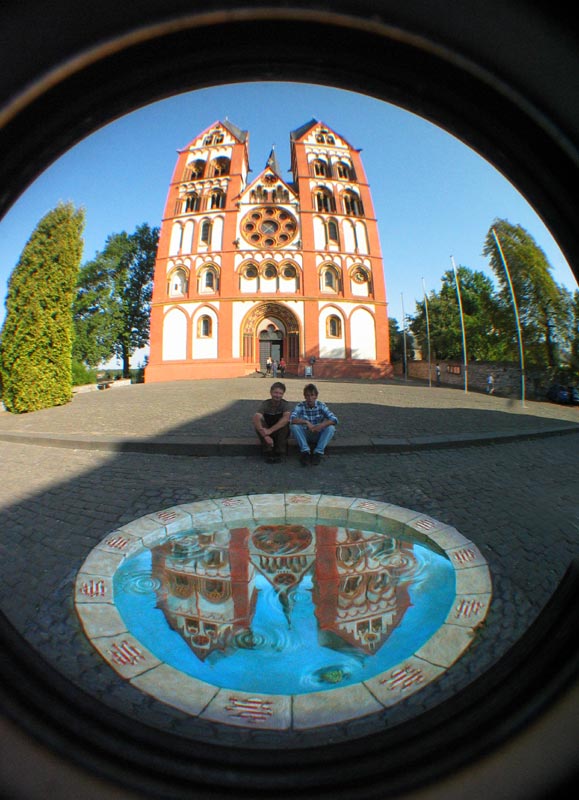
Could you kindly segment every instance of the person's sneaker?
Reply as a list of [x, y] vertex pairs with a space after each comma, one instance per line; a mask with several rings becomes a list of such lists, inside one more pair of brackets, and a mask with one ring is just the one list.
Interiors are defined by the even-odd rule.
[[312, 456], [311, 461], [312, 465], [318, 465], [321, 463], [322, 457], [320, 453], [314, 452]]
[[310, 453], [307, 451], [305, 451], [301, 453], [300, 458], [300, 462], [302, 466], [307, 466], [310, 462]]

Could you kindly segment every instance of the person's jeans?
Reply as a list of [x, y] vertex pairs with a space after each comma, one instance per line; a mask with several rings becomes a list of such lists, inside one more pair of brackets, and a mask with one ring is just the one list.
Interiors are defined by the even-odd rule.
[[331, 425], [318, 432], [309, 431], [305, 425], [290, 425], [292, 435], [296, 441], [301, 452], [309, 452], [312, 445], [315, 453], [324, 454], [325, 449], [333, 437], [335, 432], [335, 426]]

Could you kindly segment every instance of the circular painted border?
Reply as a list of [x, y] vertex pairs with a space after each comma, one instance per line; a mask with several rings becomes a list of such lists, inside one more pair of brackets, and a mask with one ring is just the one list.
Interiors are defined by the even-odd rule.
[[[191, 716], [224, 725], [278, 732], [299, 731], [342, 723], [385, 710], [422, 689], [450, 668], [472, 643], [476, 629], [486, 619], [492, 596], [490, 572], [486, 561], [476, 546], [455, 529], [424, 514], [391, 504], [366, 499], [319, 494], [281, 493], [245, 495], [206, 500], [172, 507], [140, 518], [108, 534], [90, 553], [77, 574], [75, 589], [75, 606], [86, 636], [104, 659], [119, 675], [141, 691]], [[143, 548], [152, 548], [170, 536], [195, 528], [225, 524], [251, 519], [261, 524], [269, 519], [291, 523], [304, 519], [317, 519], [396, 533], [410, 527], [417, 540], [433, 544], [445, 553], [455, 571], [456, 583], [455, 597], [445, 623], [413, 655], [371, 679], [351, 686], [300, 695], [270, 695], [223, 689], [187, 675], [158, 659], [129, 632], [115, 605], [113, 591], [113, 576], [126, 558]]]

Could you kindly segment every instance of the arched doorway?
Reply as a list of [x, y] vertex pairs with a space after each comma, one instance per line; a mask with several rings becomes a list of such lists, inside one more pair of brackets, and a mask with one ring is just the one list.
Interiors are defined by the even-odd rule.
[[279, 361], [281, 357], [285, 359], [288, 371], [297, 373], [300, 353], [299, 340], [299, 323], [293, 312], [281, 303], [264, 303], [254, 307], [245, 318], [241, 328], [243, 358], [246, 363], [256, 362], [256, 368], [265, 372], [267, 356]]

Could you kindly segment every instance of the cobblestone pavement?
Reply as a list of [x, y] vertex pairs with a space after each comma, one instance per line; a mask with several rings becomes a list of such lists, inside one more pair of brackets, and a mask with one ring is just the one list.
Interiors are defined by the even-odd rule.
[[[330, 452], [321, 467], [302, 468], [292, 456], [281, 465], [265, 465], [256, 455], [193, 457], [48, 447], [0, 440], [0, 604], [4, 613], [35, 648], [67, 677], [112, 706], [149, 723], [188, 736], [224, 741], [224, 734], [199, 723], [141, 693], [116, 676], [86, 640], [72, 607], [75, 574], [91, 549], [111, 530], [147, 513], [194, 500], [257, 492], [304, 491], [374, 498], [423, 512], [455, 527], [480, 547], [490, 566], [495, 594], [489, 615], [471, 648], [442, 678], [388, 712], [384, 725], [393, 725], [447, 697], [493, 664], [521, 635], [544, 606], [579, 549], [579, 433], [563, 435], [522, 439], [499, 444], [396, 453]], [[173, 435], [227, 429], [230, 435], [248, 435], [250, 413], [268, 385], [253, 378], [235, 381], [145, 385], [80, 395], [68, 406], [19, 417], [0, 413], [0, 433], [19, 430], [54, 434], [107, 433], [123, 436], [127, 428], [155, 437], [161, 427]], [[337, 412], [349, 436], [373, 426], [382, 433], [394, 436], [408, 431], [456, 433], [518, 429], [523, 435], [579, 420], [579, 410], [534, 403], [526, 409], [501, 398], [405, 385], [319, 382], [320, 395]], [[288, 381], [288, 399], [297, 400], [304, 381]], [[368, 732], [363, 719], [346, 728], [344, 735]], [[304, 733], [304, 745], [314, 735]]]

